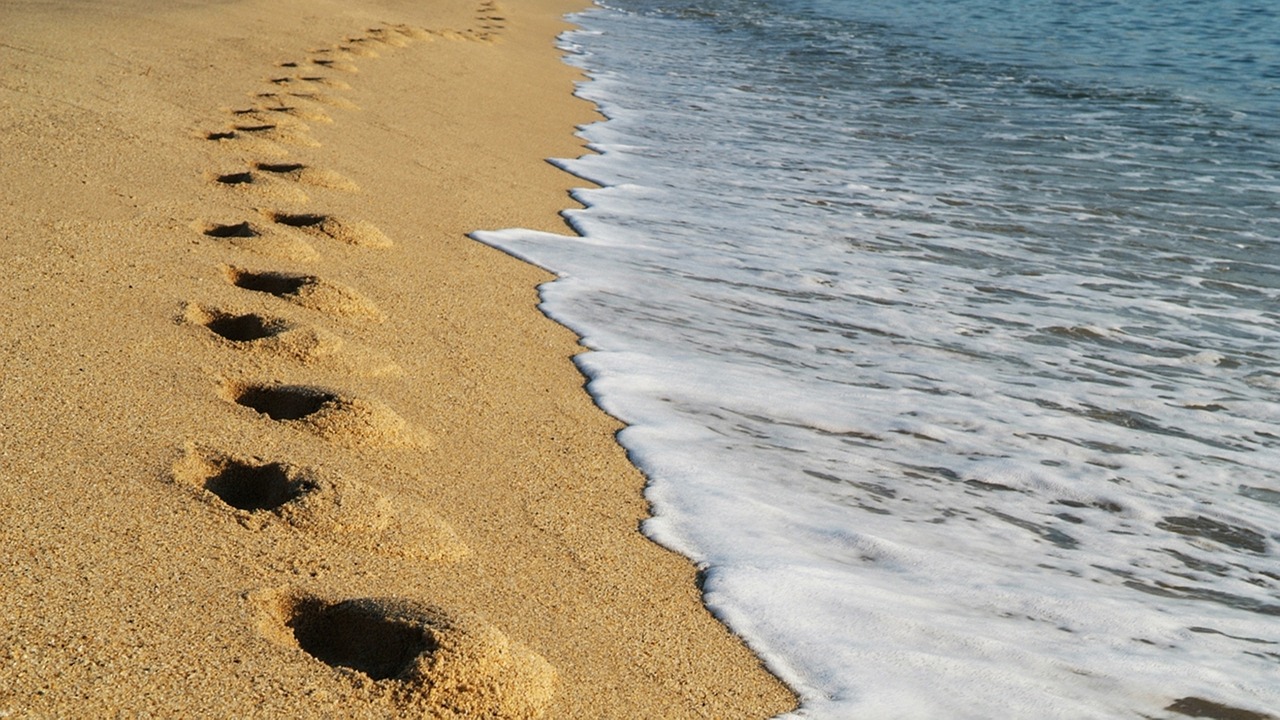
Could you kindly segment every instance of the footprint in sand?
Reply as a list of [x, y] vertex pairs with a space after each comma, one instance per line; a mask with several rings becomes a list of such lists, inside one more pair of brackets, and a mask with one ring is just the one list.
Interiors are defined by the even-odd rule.
[[298, 104], [292, 105], [281, 105], [278, 101], [279, 95], [275, 95], [277, 101], [274, 106], [264, 102], [249, 108], [243, 108], [229, 111], [235, 124], [255, 126], [272, 125], [306, 135], [308, 127], [304, 121], [313, 121], [329, 124], [333, 122], [331, 116], [316, 107], [306, 108]]
[[208, 173], [207, 178], [218, 186], [242, 193], [251, 193], [272, 200], [294, 203], [306, 203], [310, 198], [296, 183], [284, 182], [279, 176], [243, 171], [228, 173]]
[[401, 23], [397, 24], [383, 23], [381, 29], [389, 33], [394, 33], [402, 36], [410, 40], [433, 41], [434, 39], [431, 33], [424, 29]]
[[233, 115], [238, 117], [242, 115], [261, 118], [266, 123], [279, 122], [280, 117], [330, 124], [334, 121], [331, 116], [315, 104], [289, 95], [282, 95], [278, 93], [264, 93], [255, 95], [261, 102], [253, 108], [233, 111]]
[[269, 211], [263, 214], [274, 223], [296, 229], [315, 237], [327, 238], [351, 245], [372, 248], [388, 248], [394, 245], [376, 226], [366, 222], [341, 219], [330, 215], [320, 214], [275, 212]]
[[[281, 124], [268, 122], [264, 123], [237, 124], [225, 130], [206, 133], [205, 138], [222, 143], [236, 143], [246, 150], [261, 146], [265, 143], [280, 143], [306, 147], [318, 147], [319, 143], [307, 135], [305, 126], [298, 123]], [[275, 156], [283, 155], [285, 151], [278, 149], [268, 152]]]
[[251, 169], [219, 174], [211, 173], [207, 176], [212, 182], [235, 191], [253, 193], [266, 198], [295, 203], [306, 203], [310, 198], [298, 185], [354, 192], [360, 190], [356, 184], [335, 171], [316, 168], [301, 163], [269, 162], [255, 162], [250, 165]]
[[485, 621], [469, 614], [450, 612], [431, 605], [398, 598], [364, 598], [332, 600], [288, 588], [251, 592], [247, 598], [259, 612], [259, 631], [272, 642], [287, 647], [294, 647], [326, 665], [347, 671], [349, 679], [393, 697], [406, 713], [428, 717], [541, 718], [551, 703], [558, 674], [547, 661]]
[[262, 174], [292, 181], [301, 184], [330, 189], [350, 191], [358, 191], [359, 187], [355, 183], [336, 172], [329, 170], [315, 168], [301, 163], [269, 163], [259, 162], [252, 164], [254, 168]]
[[207, 132], [201, 136], [205, 139], [216, 142], [219, 147], [259, 156], [276, 157], [283, 157], [288, 155], [288, 151], [275, 142], [261, 137], [254, 137], [247, 133], [243, 133], [228, 129], [229, 130]]
[[234, 343], [255, 343], [277, 337], [296, 328], [294, 324], [284, 319], [251, 312], [240, 313], [208, 308], [192, 303], [184, 306], [181, 319], [185, 323], [202, 326], [219, 337]]
[[296, 102], [310, 103], [348, 110], [359, 110], [358, 106], [346, 99], [316, 92], [303, 91], [282, 94], [273, 92], [257, 93], [255, 97], [266, 99], [275, 99], [280, 102]]
[[343, 62], [332, 58], [320, 57], [310, 59], [311, 64], [322, 68], [340, 72], [351, 73], [355, 73], [359, 72], [358, 68], [351, 63]]
[[248, 222], [241, 222], [232, 224], [208, 224], [198, 228], [204, 236], [222, 241], [240, 249], [269, 257], [299, 262], [310, 262], [319, 258], [319, 254], [309, 242], [293, 233], [285, 233], [268, 226], [263, 226]]
[[340, 43], [331, 48], [316, 49], [309, 52], [321, 55], [345, 58], [378, 58], [380, 54], [363, 38], [356, 39]]
[[371, 44], [379, 44], [397, 48], [406, 47], [409, 43], [409, 39], [405, 36], [394, 32], [384, 27], [374, 27], [366, 30], [366, 36], [354, 36], [346, 38], [345, 42], [350, 45]]
[[336, 316], [362, 319], [383, 322], [384, 316], [373, 303], [351, 288], [310, 275], [270, 271], [254, 271], [225, 265], [223, 274], [231, 284], [247, 290], [269, 294], [306, 308]]
[[[355, 65], [337, 60], [331, 57], [327, 57], [323, 55], [318, 58], [313, 58], [308, 61], [310, 64], [321, 68], [350, 73], [357, 73], [358, 69]], [[306, 63], [301, 63], [292, 61], [278, 63], [277, 67], [292, 69], [297, 69], [306, 66]]]
[[288, 113], [276, 113], [259, 105], [254, 107], [228, 110], [236, 126], [251, 126], [272, 125], [282, 128], [292, 128], [304, 130], [308, 127], [302, 120]]
[[253, 457], [241, 457], [189, 444], [173, 468], [169, 479], [249, 529], [262, 530], [281, 525], [362, 550], [432, 562], [449, 563], [465, 557], [470, 551], [449, 526], [416, 502], [403, 498], [392, 498], [360, 482], [315, 469]]
[[307, 76], [295, 75], [269, 78], [268, 82], [275, 85], [291, 88], [320, 86], [338, 90], [350, 90], [351, 86], [344, 81], [324, 76]]
[[264, 356], [286, 359], [308, 366], [329, 368], [347, 374], [366, 376], [390, 376], [404, 374], [400, 366], [384, 354], [352, 346], [339, 336], [323, 329], [291, 322], [283, 318], [248, 311], [212, 308], [189, 302], [184, 307], [179, 319], [182, 323], [206, 329], [223, 343], [242, 351]]
[[252, 410], [273, 421], [289, 425], [345, 446], [373, 446], [415, 448], [429, 447], [433, 441], [427, 432], [412, 426], [391, 409], [377, 401], [348, 395], [316, 386], [222, 381], [220, 395], [228, 401]]
[[239, 124], [234, 126], [234, 131], [251, 136], [282, 143], [306, 147], [317, 147], [321, 145], [307, 134], [307, 128], [304, 124], [291, 122], [285, 124], [269, 122], [251, 124]]
[[309, 55], [316, 56], [322, 59], [347, 60], [354, 58], [355, 56], [345, 51], [337, 49], [334, 47], [326, 47], [322, 48], [312, 48], [307, 51]]

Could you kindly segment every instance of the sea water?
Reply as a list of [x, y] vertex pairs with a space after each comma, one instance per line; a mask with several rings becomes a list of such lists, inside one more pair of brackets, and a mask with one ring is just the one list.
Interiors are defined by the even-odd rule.
[[590, 351], [578, 359], [601, 406], [629, 424], [619, 439], [651, 479], [649, 535], [704, 567], [705, 602], [802, 698], [797, 718], [1161, 718], [1239, 710], [1280, 713], [1280, 154], [1280, 6], [1265, 0], [610, 0], [578, 16], [563, 45], [589, 77], [579, 90], [610, 118], [581, 130], [597, 153], [561, 165], [603, 187], [577, 192], [586, 209], [567, 213], [580, 238], [506, 229], [477, 237], [550, 269], [561, 278], [542, 288], [545, 311], [581, 334]]

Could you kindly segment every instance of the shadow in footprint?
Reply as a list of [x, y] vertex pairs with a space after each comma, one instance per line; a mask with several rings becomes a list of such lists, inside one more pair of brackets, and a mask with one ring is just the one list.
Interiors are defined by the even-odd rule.
[[279, 297], [293, 295], [313, 281], [310, 276], [298, 275], [276, 272], [264, 272], [258, 273], [247, 271], [238, 271], [233, 273], [231, 280], [234, 285], [243, 289], [270, 294]]
[[255, 180], [250, 172], [240, 172], [220, 175], [215, 178], [216, 182], [229, 185], [234, 185], [251, 183]]
[[332, 393], [316, 388], [305, 386], [264, 385], [246, 385], [235, 390], [232, 397], [236, 403], [266, 415], [274, 420], [299, 420], [319, 412], [326, 404], [338, 401], [338, 397]]
[[205, 481], [204, 487], [228, 505], [237, 509], [251, 512], [265, 510], [274, 510], [314, 489], [313, 485], [290, 477], [284, 465], [277, 463], [254, 465], [230, 460], [225, 467]]
[[259, 233], [254, 230], [248, 221], [234, 224], [214, 224], [203, 231], [206, 236], [217, 238], [245, 238], [258, 237]]
[[329, 219], [326, 215], [314, 214], [273, 213], [269, 216], [273, 222], [284, 225], [297, 228], [304, 228], [320, 226]]
[[248, 342], [276, 336], [288, 329], [288, 324], [278, 320], [269, 319], [257, 314], [252, 313], [241, 315], [217, 314], [204, 324], [209, 330], [226, 339], [235, 342]]
[[355, 73], [359, 71], [354, 65], [345, 62], [341, 62], [328, 58], [315, 58], [311, 60], [314, 65], [326, 70], [348, 73]]
[[351, 86], [347, 83], [343, 81], [323, 76], [297, 76], [295, 77], [286, 77], [272, 78], [267, 81], [273, 84], [282, 87], [293, 87], [302, 84], [320, 85], [340, 90], [348, 90]]
[[418, 656], [438, 650], [438, 644], [422, 625], [389, 615], [378, 603], [365, 600], [351, 600], [330, 605], [314, 598], [301, 601], [291, 622], [295, 639], [301, 649], [330, 666], [343, 667], [358, 671], [375, 680], [395, 678], [407, 675], [415, 668]]
[[299, 163], [255, 163], [254, 167], [261, 171], [279, 174], [284, 174], [293, 173], [307, 168], [306, 165]]

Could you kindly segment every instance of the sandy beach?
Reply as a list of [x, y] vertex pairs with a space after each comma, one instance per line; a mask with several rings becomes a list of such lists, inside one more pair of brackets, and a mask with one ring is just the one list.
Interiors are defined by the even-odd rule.
[[577, 338], [539, 313], [536, 287], [551, 275], [466, 238], [474, 230], [514, 227], [569, 233], [558, 212], [573, 205], [567, 190], [583, 184], [545, 161], [585, 153], [573, 128], [599, 119], [592, 106], [571, 96], [577, 74], [560, 61], [553, 42], [578, 0], [287, 1], [55, 2], [0, 5], [0, 309], [0, 548], [0, 717], [332, 717], [764, 718], [792, 709], [795, 698], [701, 605], [694, 567], [640, 535], [644, 480], [613, 439], [620, 425], [594, 406], [572, 361]]

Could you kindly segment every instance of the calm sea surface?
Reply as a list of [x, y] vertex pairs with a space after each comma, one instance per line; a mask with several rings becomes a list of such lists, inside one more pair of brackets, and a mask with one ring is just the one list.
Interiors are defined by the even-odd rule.
[[562, 164], [605, 187], [577, 193], [588, 209], [569, 213], [580, 239], [510, 229], [477, 237], [554, 270], [562, 279], [543, 287], [546, 311], [580, 333], [593, 351], [578, 358], [602, 407], [631, 424], [619, 437], [652, 480], [650, 535], [705, 566], [706, 602], [802, 695], [804, 718], [1174, 718], [1222, 707], [1280, 713], [1280, 20], [1280, 6], [1266, 0], [611, 0], [579, 16], [564, 45], [592, 79], [579, 90], [611, 118], [582, 131], [600, 154]]

